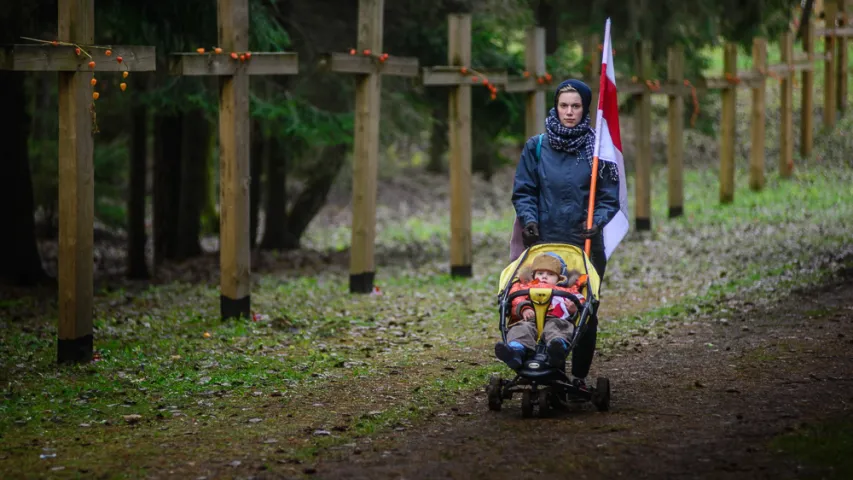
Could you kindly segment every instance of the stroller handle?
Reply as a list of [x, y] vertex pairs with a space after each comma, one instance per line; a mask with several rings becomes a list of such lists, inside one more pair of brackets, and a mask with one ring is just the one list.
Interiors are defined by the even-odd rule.
[[[577, 307], [578, 311], [582, 311], [583, 307], [576, 295], [571, 293], [560, 290], [552, 289], [551, 293], [552, 297], [561, 297], [569, 299]], [[523, 289], [512, 293], [507, 297], [506, 301], [509, 302], [515, 298], [529, 295], [529, 289]]]

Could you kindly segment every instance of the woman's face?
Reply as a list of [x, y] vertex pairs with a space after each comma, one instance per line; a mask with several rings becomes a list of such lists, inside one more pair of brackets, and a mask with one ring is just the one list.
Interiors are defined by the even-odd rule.
[[557, 111], [558, 117], [562, 125], [566, 127], [574, 127], [581, 121], [583, 114], [583, 109], [581, 96], [576, 92], [562, 92], [558, 98], [557, 107]]

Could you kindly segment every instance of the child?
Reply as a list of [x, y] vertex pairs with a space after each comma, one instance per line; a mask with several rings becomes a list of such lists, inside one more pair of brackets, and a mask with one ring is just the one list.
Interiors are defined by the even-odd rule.
[[[533, 304], [529, 297], [524, 296], [513, 299], [508, 325], [507, 342], [498, 342], [495, 346], [495, 356], [516, 371], [523, 365], [527, 350], [535, 350], [537, 334]], [[519, 273], [519, 281], [511, 288], [510, 293], [525, 289], [540, 287], [549, 288], [574, 294], [582, 304], [585, 300], [578, 287], [583, 282], [580, 273], [574, 270], [566, 272], [562, 261], [556, 254], [544, 253], [536, 257], [529, 268], [523, 268]], [[574, 327], [570, 319], [577, 311], [577, 307], [570, 299], [553, 296], [545, 319], [542, 334], [551, 364], [560, 369], [565, 368], [565, 358], [568, 352], [568, 342]]]

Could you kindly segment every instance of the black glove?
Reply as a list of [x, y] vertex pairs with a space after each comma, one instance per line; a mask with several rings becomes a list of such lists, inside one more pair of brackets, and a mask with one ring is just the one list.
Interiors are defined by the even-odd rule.
[[593, 224], [592, 228], [588, 229], [586, 228], [586, 224], [585, 222], [581, 224], [581, 230], [579, 233], [580, 237], [584, 239], [590, 239], [594, 238], [599, 235], [600, 231], [599, 227], [595, 224]]
[[526, 225], [522, 231], [522, 235], [523, 245], [526, 247], [530, 247], [539, 240], [539, 235], [538, 224], [534, 222], [531, 222]]

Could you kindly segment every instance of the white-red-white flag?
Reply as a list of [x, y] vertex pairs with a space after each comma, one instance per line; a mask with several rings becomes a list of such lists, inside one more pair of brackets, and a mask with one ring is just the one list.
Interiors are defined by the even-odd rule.
[[627, 187], [620, 132], [618, 110], [617, 90], [611, 38], [611, 21], [608, 17], [606, 23], [604, 41], [602, 52], [602, 63], [598, 107], [596, 121], [596, 140], [594, 155], [599, 157], [599, 161], [611, 162], [616, 164], [619, 176], [619, 194], [620, 210], [617, 214], [603, 229], [603, 238], [605, 250], [605, 256], [609, 258], [617, 246], [626, 235], [629, 229]]

